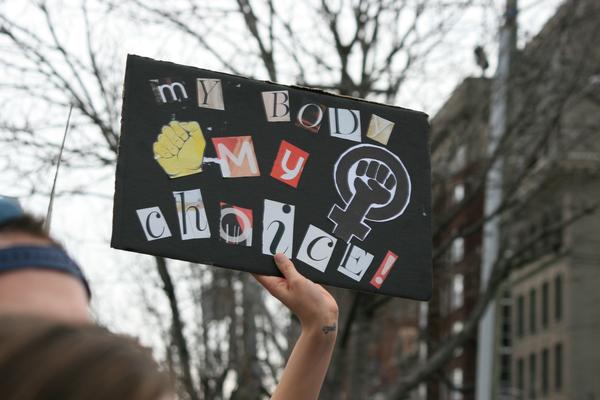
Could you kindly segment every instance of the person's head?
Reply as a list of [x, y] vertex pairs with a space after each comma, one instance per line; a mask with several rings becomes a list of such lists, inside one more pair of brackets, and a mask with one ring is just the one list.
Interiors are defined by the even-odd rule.
[[25, 213], [16, 202], [8, 198], [0, 196], [0, 314], [29, 314], [76, 322], [91, 321], [88, 305], [90, 293], [87, 282], [77, 264], [67, 255], [59, 244], [48, 235], [43, 225], [43, 221]]
[[111, 333], [104, 328], [90, 324], [78, 325], [25, 316], [0, 316], [0, 392], [2, 398], [25, 400], [80, 400], [167, 400], [174, 399], [173, 392], [169, 377], [159, 369], [149, 350], [140, 346], [138, 342], [130, 338]]

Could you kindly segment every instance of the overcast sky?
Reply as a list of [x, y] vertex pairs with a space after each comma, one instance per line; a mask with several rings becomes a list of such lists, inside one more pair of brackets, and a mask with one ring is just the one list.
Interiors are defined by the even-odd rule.
[[[150, 257], [110, 249], [108, 245], [110, 239], [114, 169], [108, 168], [96, 171], [61, 171], [58, 182], [58, 191], [84, 185], [98, 196], [61, 196], [56, 199], [51, 231], [63, 242], [89, 275], [95, 294], [94, 308], [101, 319], [114, 329], [142, 335], [143, 341], [152, 342], [152, 336], [143, 329], [140, 308], [136, 304], [139, 288], [139, 275], [144, 270], [142, 265], [153, 265]], [[478, 43], [485, 42], [492, 66], [488, 74], [493, 72], [496, 49], [494, 45], [501, 1], [483, 0], [478, 3], [495, 3], [495, 11], [474, 10], [463, 17], [452, 33], [448, 44], [431, 58], [426, 67], [412, 72], [400, 93], [397, 105], [422, 110], [433, 115], [460, 81], [467, 76], [479, 74], [473, 58], [473, 49]], [[118, 35], [106, 35], [106, 45], [115, 47], [124, 66], [126, 54], [132, 53], [210, 69], [218, 68], [218, 64], [209, 58], [200, 58], [195, 54], [190, 55], [189, 49], [167, 30], [149, 30], [133, 21], [119, 19], [108, 24]], [[534, 35], [557, 8], [560, 0], [528, 0], [521, 2], [522, 12], [519, 19], [521, 45]], [[82, 29], [76, 1], [50, 1], [50, 4], [59, 4], [62, 9], [59, 32], [67, 33], [70, 48], [84, 48]], [[21, 196], [24, 206], [38, 215], [45, 215], [48, 199], [41, 196], [26, 196], [15, 177], [5, 171], [0, 179], [0, 194]], [[30, 18], [30, 9], [23, 0], [0, 1], [0, 9], [22, 21]], [[42, 185], [51, 186], [53, 171], [40, 172]], [[4, 148], [2, 152], [19, 152], [18, 148]], [[34, 22], [27, 25], [34, 31], [39, 28]], [[67, 141], [74, 141], [78, 138], [69, 137]], [[88, 1], [93, 8], [95, 1]], [[182, 299], [185, 309], [186, 299]]]

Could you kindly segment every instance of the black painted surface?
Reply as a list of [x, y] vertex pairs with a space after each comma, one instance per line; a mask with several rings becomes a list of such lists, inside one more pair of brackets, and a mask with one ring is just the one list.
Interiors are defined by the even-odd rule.
[[[423, 113], [302, 88], [286, 86], [130, 55], [127, 61], [121, 134], [116, 176], [112, 247], [127, 250], [263, 274], [279, 275], [271, 256], [262, 254], [262, 223], [264, 198], [295, 205], [294, 262], [301, 273], [316, 282], [364, 291], [423, 300], [429, 299], [432, 290], [431, 271], [430, 169], [427, 116]], [[317, 103], [325, 106], [360, 110], [362, 143], [383, 147], [397, 155], [407, 170], [412, 185], [409, 202], [403, 214], [390, 222], [366, 222], [372, 229], [364, 241], [353, 238], [351, 242], [374, 255], [374, 260], [359, 283], [336, 271], [347, 245], [339, 239], [325, 273], [321, 272], [295, 258], [310, 223], [333, 235], [334, 223], [327, 217], [335, 203], [342, 209], [347, 207], [334, 186], [334, 166], [340, 155], [359, 143], [330, 136], [328, 114], [324, 116], [319, 132], [313, 133], [297, 126], [294, 118], [300, 107], [307, 103]], [[204, 157], [217, 157], [210, 138], [230, 136], [252, 136], [261, 177], [222, 178], [218, 164], [205, 164], [203, 172], [174, 179], [170, 179], [155, 160], [152, 147], [162, 127], [174, 119], [181, 121], [198, 121], [207, 141]], [[208, 239], [182, 240], [172, 191], [199, 189], [202, 193], [212, 237]], [[254, 224], [253, 243], [251, 247], [229, 244], [219, 240], [220, 201], [253, 210]], [[282, 139], [310, 153], [297, 189], [287, 185], [269, 176]], [[173, 235], [169, 238], [147, 241], [136, 213], [137, 209], [159, 206]], [[289, 90], [292, 117], [290, 122], [267, 122], [261, 91]], [[185, 81], [189, 100], [158, 105], [148, 80], [168, 77]], [[222, 81], [225, 111], [197, 107], [196, 78], [216, 78]], [[367, 137], [367, 131], [372, 113], [396, 123], [386, 147]], [[400, 257], [381, 287], [377, 289], [369, 283], [389, 249]]]

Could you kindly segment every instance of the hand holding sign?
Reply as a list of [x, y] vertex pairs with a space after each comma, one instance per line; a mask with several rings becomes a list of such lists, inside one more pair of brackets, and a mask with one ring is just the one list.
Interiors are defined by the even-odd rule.
[[164, 126], [153, 145], [154, 157], [171, 179], [201, 172], [202, 170], [203, 155], [205, 150], [206, 142], [198, 122], [184, 122], [172, 121], [168, 126]]
[[303, 329], [320, 330], [327, 334], [332, 332], [335, 337], [336, 326], [338, 317], [338, 307], [337, 303], [331, 294], [321, 286], [306, 278], [296, 270], [293, 263], [283, 254], [279, 253], [275, 255], [275, 262], [284, 277], [273, 276], [253, 275], [256, 279], [265, 289], [289, 308], [300, 319]]

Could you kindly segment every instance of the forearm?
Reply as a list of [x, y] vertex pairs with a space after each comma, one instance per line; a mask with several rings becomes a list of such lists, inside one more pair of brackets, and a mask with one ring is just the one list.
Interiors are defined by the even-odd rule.
[[280, 300], [298, 317], [302, 325], [302, 332], [289, 358], [279, 383], [273, 395], [271, 400], [317, 400], [331, 359], [337, 333], [337, 322], [339, 313], [337, 303], [331, 294], [321, 286], [312, 282], [300, 274], [295, 268], [292, 262], [283, 254], [279, 253], [275, 255], [275, 263], [284, 277], [255, 275], [256, 279], [274, 296]]
[[318, 398], [331, 358], [336, 340], [337, 328], [336, 322], [310, 328], [303, 329], [301, 334], [290, 356], [279, 383], [271, 400], [310, 400]]

